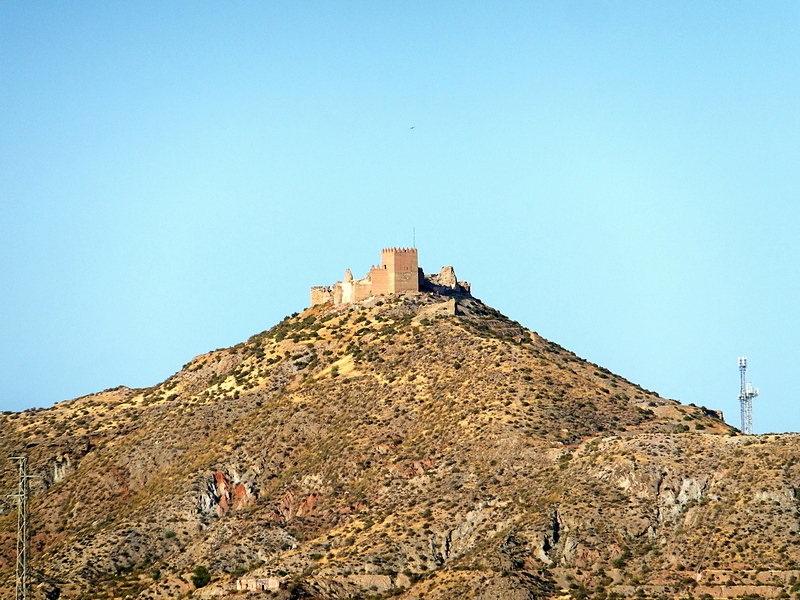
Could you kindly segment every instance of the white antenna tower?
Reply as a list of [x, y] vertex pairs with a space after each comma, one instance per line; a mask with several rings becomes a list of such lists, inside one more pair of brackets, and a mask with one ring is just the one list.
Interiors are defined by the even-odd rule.
[[741, 429], [744, 434], [752, 434], [752, 399], [759, 395], [759, 390], [754, 388], [750, 382], [746, 382], [746, 375], [747, 357], [740, 357], [738, 360], [740, 375], [741, 387], [739, 396], [741, 411]]

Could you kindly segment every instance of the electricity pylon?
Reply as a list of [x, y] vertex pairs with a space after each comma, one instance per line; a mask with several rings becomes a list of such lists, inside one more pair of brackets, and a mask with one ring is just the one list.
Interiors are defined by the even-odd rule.
[[19, 462], [19, 471], [18, 492], [9, 496], [17, 500], [18, 516], [16, 558], [16, 587], [15, 600], [28, 600], [29, 559], [28, 548], [28, 507], [29, 487], [28, 482], [31, 477], [28, 473], [28, 458], [24, 456], [9, 457]]

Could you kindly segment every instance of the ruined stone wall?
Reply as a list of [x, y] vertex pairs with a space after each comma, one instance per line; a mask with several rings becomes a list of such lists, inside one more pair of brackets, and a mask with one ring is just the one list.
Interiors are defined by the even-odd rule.
[[331, 301], [333, 298], [330, 286], [315, 286], [311, 288], [311, 306], [314, 306], [318, 304], [322, 304]]
[[458, 281], [454, 270], [452, 266], [444, 266], [438, 275], [421, 275], [422, 283], [421, 281], [420, 290], [432, 292], [443, 295], [460, 294], [470, 295], [471, 289], [471, 284], [465, 281]]
[[418, 253], [416, 248], [384, 248], [381, 254], [381, 266], [373, 266], [364, 279], [354, 279], [350, 270], [347, 268], [343, 281], [338, 281], [332, 286], [316, 286], [311, 288], [311, 306], [331, 301], [336, 305], [363, 301], [373, 296], [377, 296], [406, 293], [415, 293], [421, 290], [430, 291], [447, 295], [470, 294], [470, 283], [457, 280], [452, 267], [444, 267], [438, 275], [426, 277], [418, 265]]
[[379, 266], [373, 266], [371, 269], [370, 274], [372, 282], [372, 291], [373, 295], [385, 295], [389, 293], [389, 271], [385, 267]]
[[342, 291], [340, 303], [350, 303], [354, 301], [354, 281], [351, 270], [347, 268], [345, 274], [343, 282], [337, 282]]
[[374, 295], [372, 280], [369, 274], [366, 278], [353, 281], [353, 302], [359, 302], [365, 300]]
[[337, 286], [340, 288], [341, 292], [340, 299], [337, 303], [349, 303], [353, 302], [353, 286], [352, 281], [345, 281], [343, 282], [337, 282]]

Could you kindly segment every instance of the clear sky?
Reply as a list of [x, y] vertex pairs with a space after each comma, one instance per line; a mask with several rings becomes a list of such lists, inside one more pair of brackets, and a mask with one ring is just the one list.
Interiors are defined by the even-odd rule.
[[737, 357], [749, 356], [749, 378], [762, 392], [754, 402], [755, 432], [800, 431], [800, 319], [798, 315], [800, 244], [800, 2], [545, 2], [37, 2], [6, 0], [0, 6], [0, 410], [43, 406], [118, 385], [144, 387], [161, 382], [197, 354], [238, 343], [308, 305], [308, 286], [334, 283], [349, 266], [358, 278], [379, 260], [382, 246], [411, 246], [413, 230], [426, 273], [453, 264], [459, 277], [471, 281], [476, 296], [549, 339], [663, 396], [723, 410], [729, 423], [739, 426]]

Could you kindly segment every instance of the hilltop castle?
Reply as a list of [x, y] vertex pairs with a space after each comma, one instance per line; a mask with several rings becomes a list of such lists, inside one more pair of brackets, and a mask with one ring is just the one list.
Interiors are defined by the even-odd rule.
[[418, 265], [418, 253], [416, 248], [387, 248], [382, 250], [380, 266], [371, 266], [370, 272], [363, 279], [354, 279], [350, 268], [346, 269], [344, 281], [338, 281], [332, 286], [315, 286], [311, 288], [311, 306], [326, 303], [341, 304], [359, 302], [372, 297], [426, 291], [448, 295], [459, 294], [470, 295], [470, 283], [463, 281], [457, 281], [453, 267], [449, 266], [443, 267], [438, 275], [426, 276]]

